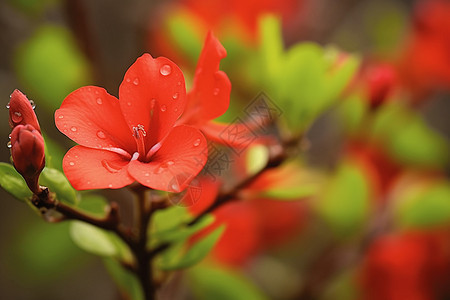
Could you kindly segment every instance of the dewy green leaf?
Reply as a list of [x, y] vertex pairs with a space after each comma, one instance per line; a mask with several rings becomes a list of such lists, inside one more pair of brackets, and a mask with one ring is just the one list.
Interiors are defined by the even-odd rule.
[[339, 236], [345, 237], [354, 234], [363, 227], [363, 225], [369, 212], [369, 196], [370, 194], [369, 185], [361, 169], [356, 164], [349, 162], [344, 162], [338, 169], [336, 173], [328, 185], [324, 188], [324, 192], [317, 205], [317, 211], [329, 225], [332, 230]]
[[113, 233], [107, 231], [86, 223], [79, 221], [72, 221], [70, 229], [70, 235], [72, 239], [81, 249], [94, 254], [107, 257], [113, 257], [123, 261], [132, 262], [132, 255], [129, 249], [120, 238]]
[[[173, 259], [167, 258], [160, 260], [160, 268], [163, 270], [173, 270], [187, 268], [194, 265], [202, 260], [212, 249], [218, 240], [225, 229], [225, 225], [222, 225], [211, 233], [193, 245], [187, 250], [185, 254], [182, 254], [180, 258], [176, 257]], [[180, 245], [175, 245], [175, 248], [183, 250], [184, 247], [180, 247]]]
[[416, 184], [411, 186], [405, 191], [406, 195], [398, 196], [402, 198], [399, 202], [396, 211], [397, 220], [402, 227], [424, 228], [450, 224], [450, 183], [443, 180], [440, 180], [431, 184]]
[[56, 169], [46, 168], [42, 172], [39, 181], [41, 185], [46, 186], [50, 189], [50, 191], [55, 193], [57, 200], [67, 204], [74, 205], [78, 204], [78, 199], [76, 191], [72, 187], [65, 176], [62, 172]]
[[0, 162], [0, 186], [17, 199], [23, 201], [29, 200], [32, 196], [32, 192], [28, 188], [24, 180], [21, 175], [17, 172], [11, 164]]
[[269, 300], [259, 289], [240, 273], [234, 270], [212, 266], [200, 265], [193, 268], [188, 271], [188, 279], [194, 293], [195, 299], [202, 300], [208, 300], [212, 299], [217, 300], [227, 300], [231, 299], [236, 300]]

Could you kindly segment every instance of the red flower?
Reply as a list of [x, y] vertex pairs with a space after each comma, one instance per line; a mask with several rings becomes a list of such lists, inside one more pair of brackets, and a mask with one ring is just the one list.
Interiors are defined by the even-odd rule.
[[28, 124], [32, 126], [40, 133], [40, 127], [36, 116], [32, 106], [30, 102], [27, 98], [23, 93], [16, 89], [13, 92], [10, 97], [10, 101], [7, 107], [9, 108], [9, 123], [12, 129], [18, 125], [26, 125]]
[[144, 54], [129, 68], [119, 89], [119, 99], [109, 94], [102, 88], [93, 86], [81, 88], [68, 95], [55, 114], [56, 125], [60, 131], [79, 144], [68, 151], [63, 160], [63, 170], [71, 183], [77, 190], [103, 188], [120, 188], [136, 181], [148, 187], [160, 190], [179, 192], [184, 189], [191, 179], [200, 172], [207, 160], [207, 146], [205, 138], [197, 129], [185, 125], [173, 126], [183, 112], [186, 104], [186, 95], [184, 78], [180, 69], [169, 59], [162, 57], [154, 59], [148, 54]]
[[38, 182], [39, 176], [45, 165], [44, 139], [40, 133], [31, 125], [17, 125], [13, 130], [11, 134], [11, 153], [15, 169], [22, 175], [31, 191], [35, 193], [39, 193], [39, 186]]
[[371, 245], [361, 269], [360, 278], [362, 285], [362, 299], [370, 300], [374, 299], [398, 300], [409, 299], [413, 300], [444, 299], [446, 294], [450, 277], [450, 256], [448, 234], [448, 229], [441, 232], [411, 232], [382, 236]]
[[[193, 85], [187, 96], [187, 108], [177, 124], [186, 124], [200, 129], [205, 135], [210, 140], [230, 146], [239, 147], [241, 142], [229, 135], [225, 132], [229, 124], [214, 122], [212, 120], [224, 114], [228, 110], [230, 99], [231, 85], [230, 81], [225, 73], [219, 70], [220, 60], [225, 58], [227, 54], [225, 49], [213, 34], [209, 31], [197, 65]], [[233, 124], [240, 133], [240, 137], [251, 135], [249, 127], [241, 124]]]

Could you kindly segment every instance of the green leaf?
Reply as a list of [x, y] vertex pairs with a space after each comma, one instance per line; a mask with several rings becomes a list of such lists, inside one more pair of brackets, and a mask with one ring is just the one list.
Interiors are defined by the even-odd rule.
[[257, 146], [252, 146], [246, 153], [246, 169], [249, 175], [255, 174], [263, 168], [264, 168], [267, 163], [269, 156], [269, 151], [266, 146], [262, 145], [255, 145]]
[[[160, 261], [159, 267], [163, 270], [175, 270], [180, 269], [187, 268], [194, 265], [202, 260], [212, 249], [218, 240], [225, 229], [225, 225], [222, 225], [211, 233], [193, 245], [183, 254], [179, 255], [175, 255], [170, 251], [166, 251], [164, 257]], [[177, 253], [180, 248], [180, 244], [174, 246]]]
[[339, 122], [343, 125], [345, 130], [351, 134], [360, 131], [360, 126], [364, 119], [366, 113], [368, 109], [368, 100], [364, 98], [365, 96], [358, 92], [357, 92], [350, 95], [344, 99], [339, 104], [337, 108], [337, 113], [339, 118]]
[[192, 219], [192, 215], [189, 214], [188, 210], [184, 207], [177, 206], [173, 206], [163, 210], [158, 210], [154, 213], [153, 218], [153, 222], [151, 226], [153, 232], [160, 232], [172, 230], [176, 229], [183, 225], [188, 223]]
[[105, 197], [101, 196], [102, 195], [90, 194], [82, 194], [81, 200], [77, 207], [77, 209], [84, 211], [84, 212], [96, 217], [104, 217], [106, 214], [106, 207], [108, 206], [108, 202]]
[[397, 161], [401, 163], [418, 167], [426, 167], [441, 168], [449, 164], [450, 158], [448, 154], [450, 150], [449, 142], [439, 134], [428, 127], [423, 120], [420, 115], [412, 111], [398, 101], [394, 101], [384, 106], [377, 114], [372, 129], [372, 133], [384, 146], [388, 151]]
[[154, 232], [151, 236], [151, 238], [159, 242], [157, 243], [177, 242], [184, 241], [202, 229], [212, 224], [215, 219], [213, 215], [206, 215], [198, 222], [193, 225], [189, 226], [185, 225], [170, 229]]
[[217, 300], [227, 300], [231, 299], [236, 300], [264, 300], [268, 299], [259, 289], [240, 273], [234, 270], [210, 266], [201, 265], [193, 268], [188, 271], [188, 278], [196, 299], [201, 300], [208, 300], [212, 299]]
[[29, 189], [21, 175], [16, 171], [13, 165], [1, 162], [0, 163], [0, 186], [4, 189], [15, 198], [21, 201], [25, 201], [30, 200], [33, 194]]
[[127, 262], [132, 261], [132, 255], [129, 249], [120, 238], [115, 235], [115, 234], [86, 223], [78, 221], [72, 221], [70, 229], [70, 235], [73, 241], [82, 249], [86, 251], [97, 255], [109, 257], [114, 257]]
[[324, 191], [317, 206], [317, 211], [328, 224], [333, 231], [339, 236], [344, 237], [357, 233], [363, 226], [366, 221], [369, 210], [369, 196], [370, 194], [369, 185], [361, 169], [353, 163], [349, 162], [343, 162], [327, 186], [325, 186]]
[[74, 205], [78, 204], [78, 199], [76, 191], [72, 187], [65, 176], [62, 172], [56, 169], [52, 169], [47, 167], [45, 167], [40, 176], [39, 181], [40, 184], [49, 188], [51, 192], [55, 192], [57, 200], [67, 204]]
[[398, 205], [396, 212], [397, 219], [400, 225], [406, 227], [414, 227], [423, 228], [434, 227], [447, 224], [450, 224], [450, 183], [446, 181], [438, 181], [431, 184], [418, 182], [418, 184], [408, 185], [408, 189], [405, 189], [405, 194], [399, 196], [401, 200]]
[[135, 300], [144, 300], [144, 297], [142, 289], [138, 280], [134, 274], [122, 267], [119, 263], [112, 259], [105, 258], [104, 262], [107, 269], [114, 281], [117, 285], [124, 299]]
[[50, 112], [52, 112], [59, 107], [65, 97], [72, 91], [81, 86], [86, 85], [91, 81], [91, 77], [89, 63], [78, 48], [77, 44], [71, 33], [65, 28], [53, 25], [46, 25], [38, 28], [31, 38], [21, 45], [14, 57], [15, 69], [20, 81], [27, 93], [28, 96], [34, 99], [39, 108], [43, 108]]
[[273, 199], [273, 200], [286, 201], [295, 201], [301, 198], [309, 197], [315, 195], [319, 190], [319, 186], [315, 184], [300, 184], [299, 186], [295, 187], [279, 189], [274, 189], [268, 190], [262, 193], [261, 196]]

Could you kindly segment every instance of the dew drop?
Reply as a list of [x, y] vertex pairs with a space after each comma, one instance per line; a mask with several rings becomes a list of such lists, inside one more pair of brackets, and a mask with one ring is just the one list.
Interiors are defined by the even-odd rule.
[[178, 81], [177, 84], [179, 86], [181, 86], [182, 82], [180, 81]]
[[139, 83], [139, 79], [137, 78], [135, 78], [133, 82], [133, 84], [137, 86]]
[[12, 148], [12, 144], [10, 140], [7, 144], [7, 146], [9, 149]]
[[102, 99], [101, 98], [97, 98], [96, 100], [97, 104], [100, 104], [98, 105], [102, 104]]
[[97, 136], [97, 137], [101, 139], [105, 139], [106, 137], [105, 133], [103, 131], [99, 130], [99, 132], [98, 130], [96, 134]]
[[130, 80], [132, 79], [128, 78], [127, 77], [126, 82], [130, 83], [132, 81]]
[[196, 139], [193, 144], [193, 146], [197, 147], [198, 146], [199, 146], [201, 141], [199, 140], [201, 139]]
[[111, 188], [114, 186], [111, 184], [109, 184], [108, 187]]
[[73, 126], [73, 127], [70, 128], [72, 132], [76, 132], [77, 130], [77, 128]]
[[175, 101], [179, 96], [179, 93], [175, 93], [172, 97]]
[[130, 106], [133, 104], [131, 102], [127, 102], [127, 105]]
[[21, 122], [23, 118], [21, 113], [19, 112], [14, 112], [12, 116], [12, 119], [14, 123], [17, 123]]
[[219, 94], [220, 90], [219, 88], [215, 88], [213, 92], [213, 95], [216, 96]]
[[58, 117], [59, 119], [63, 119], [65, 117], [63, 115], [59, 115]]
[[156, 99], [154, 98], [152, 98], [150, 104], [150, 109], [153, 109], [156, 103]]
[[121, 168], [113, 165], [109, 162], [105, 160], [102, 160], [101, 162], [103, 167], [109, 172], [112, 173], [117, 173], [119, 172]]
[[174, 112], [178, 112], [178, 108], [176, 108], [175, 107]]
[[160, 69], [160, 71], [161, 75], [166, 76], [170, 75], [170, 74], [172, 71], [172, 69], [170, 65], [163, 65]]
[[34, 101], [30, 99], [30, 101], [29, 99], [30, 105], [31, 105], [33, 110], [36, 108], [35, 102]]
[[167, 162], [168, 167], [169, 166], [174, 165], [174, 161], [170, 160], [168, 161]]
[[10, 108], [10, 104], [8, 103], [6, 106], [7, 110], [8, 109]]
[[161, 111], [164, 112], [168, 109], [167, 108], [166, 105], [162, 105], [161, 107]]
[[179, 189], [179, 188], [178, 184], [174, 183], [173, 183], [171, 187], [172, 187], [173, 190], [178, 191]]
[[73, 162], [74, 161], [70, 162], [69, 163], [70, 166], [74, 166], [76, 164]]
[[150, 174], [148, 172], [144, 174], [146, 177], [150, 176]]

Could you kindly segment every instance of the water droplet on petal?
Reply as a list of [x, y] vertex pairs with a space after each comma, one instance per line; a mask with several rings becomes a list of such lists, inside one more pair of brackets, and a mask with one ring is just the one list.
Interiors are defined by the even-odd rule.
[[65, 117], [63, 115], [59, 115], [58, 117], [59, 119], [63, 119]]
[[106, 137], [105, 133], [103, 131], [99, 130], [99, 132], [98, 130], [96, 134], [97, 136], [97, 137], [101, 139], [105, 139]]
[[164, 112], [168, 109], [167, 108], [166, 105], [162, 105], [161, 107], [161, 111]]
[[118, 173], [121, 169], [121, 167], [115, 166], [111, 163], [105, 160], [102, 160], [101, 162], [103, 167], [109, 172], [112, 173]]
[[196, 139], [193, 144], [193, 146], [197, 147], [198, 146], [200, 145], [201, 140], [200, 139]]
[[70, 162], [69, 163], [70, 166], [74, 166], [76, 164], [73, 162], [74, 161]]
[[12, 119], [14, 123], [17, 123], [21, 122], [23, 118], [21, 113], [19, 112], [14, 112], [12, 115]]
[[219, 94], [220, 90], [219, 88], [215, 88], [213, 92], [213, 95], [216, 96]]
[[174, 112], [178, 112], [178, 108], [176, 108], [175, 107]]
[[127, 105], [130, 106], [133, 104], [131, 102], [127, 102]]
[[163, 65], [160, 69], [160, 71], [161, 75], [166, 76], [170, 75], [170, 74], [172, 71], [172, 69], [170, 65]]
[[173, 183], [171, 187], [172, 187], [173, 190], [178, 191], [179, 189], [179, 187], [177, 183]]
[[156, 103], [156, 99], [154, 98], [152, 98], [150, 104], [150, 109], [153, 109]]
[[148, 177], [150, 174], [148, 172], [144, 174], [144, 175]]
[[172, 97], [175, 101], [179, 96], [179, 93], [175, 93]]
[[34, 101], [30, 99], [29, 98], [30, 105], [31, 105], [33, 110], [34, 110], [36, 106]]
[[127, 77], [126, 82], [130, 83], [132, 81], [130, 80], [132, 79], [128, 78]]
[[97, 98], [96, 100], [97, 104], [100, 104], [98, 105], [102, 104], [102, 99], [101, 98]]
[[73, 127], [70, 128], [72, 132], [76, 132], [77, 130], [77, 128], [73, 126]]
[[109, 184], [108, 187], [111, 188], [114, 186], [111, 184]]
[[10, 107], [9, 102], [6, 106], [7, 109], [11, 108]]
[[7, 146], [9, 149], [12, 148], [12, 144], [10, 140], [7, 144]]
[[133, 82], [133, 84], [137, 86], [139, 83], [139, 79], [137, 78], [135, 78]]
[[180, 81], [178, 81], [177, 84], [179, 86], [181, 86], [182, 82]]
[[168, 167], [169, 166], [174, 165], [174, 161], [170, 160], [168, 161], [167, 162]]

